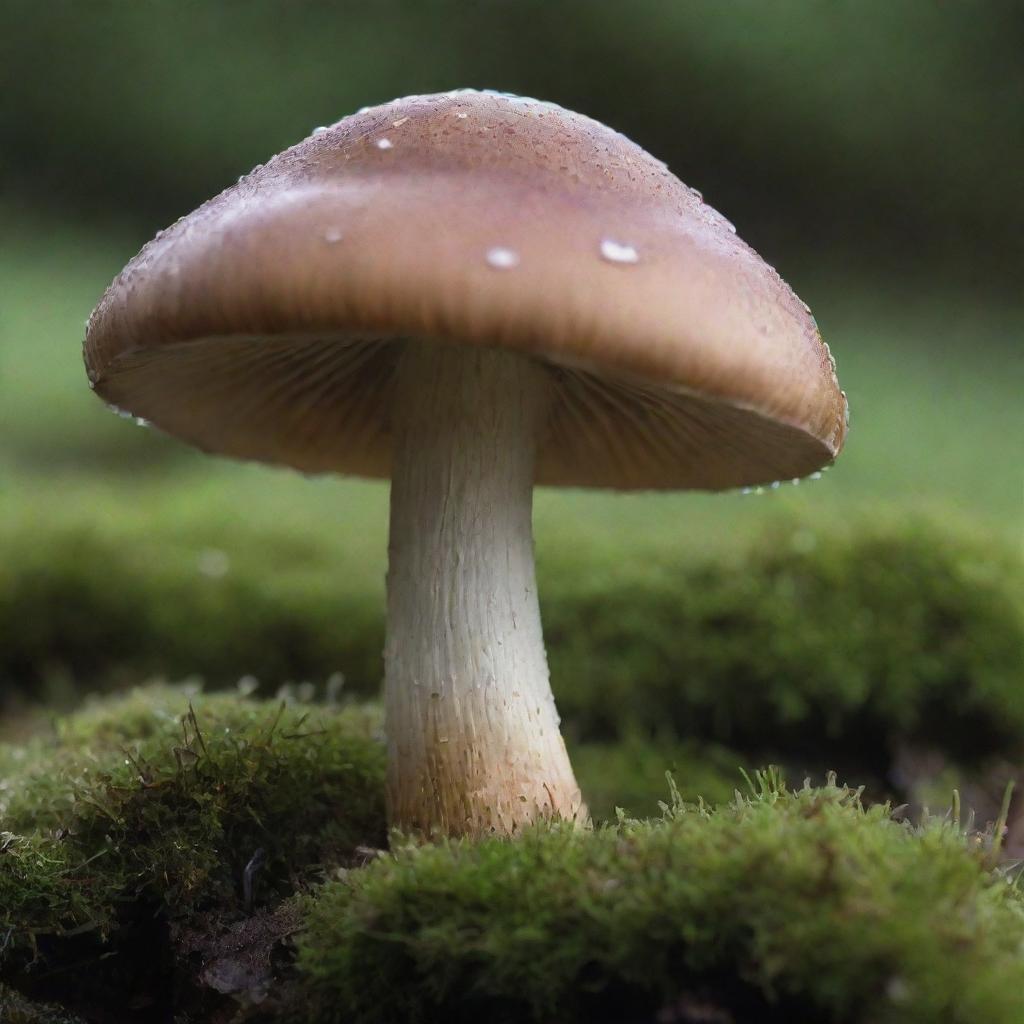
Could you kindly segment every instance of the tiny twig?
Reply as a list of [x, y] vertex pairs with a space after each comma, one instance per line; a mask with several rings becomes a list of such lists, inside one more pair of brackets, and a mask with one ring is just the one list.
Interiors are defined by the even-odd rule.
[[256, 877], [265, 864], [265, 850], [261, 847], [256, 850], [243, 871], [243, 899], [244, 907], [247, 912], [251, 911], [256, 889]]
[[205, 756], [209, 759], [209, 754], [204, 741], [193, 706], [191, 701], [189, 701], [189, 719], [193, 727], [196, 738]]
[[152, 782], [152, 775], [143, 765], [138, 758], [131, 752], [129, 748], [122, 746], [122, 751], [127, 759], [135, 769], [140, 783], [144, 787], [148, 787]]
[[286, 702], [282, 700], [272, 721], [264, 743], [269, 744], [286, 709]]
[[993, 860], [997, 860], [1000, 854], [1009, 816], [1009, 812], [1014, 788], [1014, 780], [1011, 779], [1007, 784], [1004, 794], [999, 816], [995, 824], [991, 851]]

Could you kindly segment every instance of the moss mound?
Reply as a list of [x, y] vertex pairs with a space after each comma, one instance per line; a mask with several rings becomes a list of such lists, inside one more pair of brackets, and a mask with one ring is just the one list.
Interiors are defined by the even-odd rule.
[[[758, 760], [803, 758], [835, 767], [853, 757], [860, 768], [882, 778], [890, 769], [893, 749], [908, 744], [938, 748], [965, 764], [1019, 752], [1024, 734], [1020, 652], [1024, 645], [1024, 570], [1019, 556], [986, 542], [915, 524], [825, 533], [793, 522], [768, 531], [755, 548], [712, 561], [693, 554], [624, 558], [618, 545], [563, 545], [539, 552], [540, 589], [553, 682], [568, 736], [581, 742], [618, 740], [625, 735], [720, 741]], [[351, 693], [375, 694], [381, 674], [383, 601], [361, 570], [346, 575], [343, 552], [289, 537], [233, 535], [228, 573], [212, 551], [193, 550], [168, 528], [125, 544], [118, 532], [48, 531], [31, 526], [0, 532], [0, 692], [53, 691], [62, 685], [107, 686], [155, 672], [178, 678], [198, 671], [210, 686], [232, 685], [242, 675], [253, 673], [272, 691], [284, 680], [323, 679], [340, 670]]]
[[355, 708], [327, 711], [221, 696], [189, 698], [174, 690], [149, 689], [80, 713], [59, 724], [54, 736], [0, 751], [0, 974], [23, 990], [71, 1000], [72, 1006], [113, 1005], [124, 1012], [167, 1000], [176, 958], [183, 949], [207, 957], [237, 921], [251, 931], [254, 914], [262, 920], [262, 935], [233, 936], [238, 942], [271, 946], [293, 927], [280, 908], [283, 900], [318, 876], [322, 865], [355, 863], [361, 847], [384, 845], [383, 749], [376, 735], [377, 713]]
[[821, 1020], [871, 1024], [1019, 1022], [1024, 1018], [1024, 903], [1018, 890], [992, 868], [996, 853], [989, 837], [964, 836], [955, 823], [936, 822], [919, 829], [890, 819], [886, 807], [862, 808], [857, 793], [832, 785], [786, 793], [775, 774], [760, 775], [754, 794], [717, 811], [676, 801], [659, 823], [626, 822], [594, 832], [536, 831], [515, 842], [450, 843], [434, 847], [405, 846], [309, 897], [298, 962], [310, 1019], [327, 1022], [462, 1021], [701, 1021], [743, 1024]]
[[[136, 1024], [157, 1020], [282, 1022], [480, 1020], [787, 1022], [1017, 1021], [1024, 1019], [1024, 904], [995, 866], [998, 858], [990, 836], [964, 836], [954, 822], [912, 828], [834, 784], [787, 793], [775, 773], [760, 775], [752, 793], [714, 810], [676, 795], [659, 822], [620, 819], [590, 832], [538, 828], [518, 841], [384, 847], [383, 760], [376, 708], [326, 708], [151, 687], [89, 706], [23, 745], [0, 745], [0, 1020], [38, 1024], [78, 1021]], [[735, 778], [736, 754], [686, 743], [651, 748], [634, 738], [623, 744], [577, 750], [583, 781], [610, 805], [650, 787], [667, 764], [677, 766], [693, 792], [723, 798]]]
[[320, 547], [284, 531], [274, 536], [240, 534], [229, 556], [221, 545], [186, 534], [171, 520], [157, 523], [148, 536], [122, 535], [116, 522], [100, 527], [62, 522], [0, 530], [0, 694], [41, 696], [58, 703], [83, 691], [116, 689], [153, 676], [178, 679], [198, 673], [210, 688], [231, 686], [244, 675], [258, 675], [271, 692], [287, 680], [322, 679], [343, 669], [350, 689], [364, 694], [377, 693], [383, 643], [383, 603], [361, 580], [355, 589], [337, 583], [347, 575]]
[[572, 573], [548, 565], [540, 586], [559, 708], [574, 731], [590, 739], [611, 738], [629, 731], [719, 740], [762, 758], [803, 754], [836, 762], [852, 755], [862, 767], [884, 774], [891, 749], [904, 742], [936, 747], [965, 762], [1019, 749], [1024, 739], [1024, 701], [1020, 654], [1024, 646], [1024, 576], [1019, 558], [990, 545], [926, 528], [871, 529], [833, 536], [792, 525], [767, 535], [757, 549], [713, 562], [667, 565], [628, 577], [599, 566]]
[[11, 990], [0, 984], [0, 1020], [5, 1024], [84, 1024], [81, 1018], [70, 1013], [57, 1006], [39, 1003], [28, 1000], [15, 991]]

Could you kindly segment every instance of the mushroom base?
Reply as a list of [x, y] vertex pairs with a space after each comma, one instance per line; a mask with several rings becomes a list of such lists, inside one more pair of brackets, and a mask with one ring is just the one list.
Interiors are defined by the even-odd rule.
[[584, 821], [588, 816], [565, 749], [550, 685], [536, 592], [531, 520], [536, 446], [550, 407], [550, 385], [545, 369], [527, 358], [500, 350], [453, 348], [437, 343], [409, 342], [399, 364], [394, 407], [385, 694], [389, 762], [387, 791], [390, 822], [399, 829], [423, 834], [464, 835], [511, 834], [537, 819], [558, 818]]

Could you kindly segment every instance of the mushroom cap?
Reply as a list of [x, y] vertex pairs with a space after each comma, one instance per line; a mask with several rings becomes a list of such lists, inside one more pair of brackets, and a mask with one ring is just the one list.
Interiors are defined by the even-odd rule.
[[406, 338], [507, 348], [548, 363], [556, 392], [549, 424], [538, 444], [537, 483], [637, 489], [725, 488], [802, 476], [834, 460], [845, 438], [846, 408], [832, 358], [807, 307], [717, 212], [644, 150], [607, 126], [554, 105], [495, 93], [460, 91], [399, 99], [343, 119], [270, 160], [149, 242], [109, 287], [89, 321], [84, 355], [91, 385], [106, 401], [208, 451], [320, 471], [389, 476], [393, 377]]

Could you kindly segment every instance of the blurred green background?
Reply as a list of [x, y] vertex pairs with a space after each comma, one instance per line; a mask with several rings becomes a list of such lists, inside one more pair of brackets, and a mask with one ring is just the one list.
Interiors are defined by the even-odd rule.
[[[130, 471], [133, 487], [139, 471], [212, 474], [224, 469], [112, 419], [87, 393], [78, 357], [84, 319], [110, 279], [146, 239], [273, 153], [362, 105], [406, 94], [470, 85], [540, 96], [595, 116], [631, 136], [704, 194], [811, 304], [838, 360], [854, 416], [848, 451], [829, 483], [789, 502], [935, 501], [1001, 525], [1020, 518], [1022, 493], [1017, 451], [1024, 429], [1021, 277], [1024, 215], [1024, 9], [1014, 2], [849, 1], [641, 2], [319, 3], [1, 0], [0, 21], [0, 452], [5, 476]], [[570, 499], [574, 513], [617, 519], [642, 505], [648, 527], [704, 514], [705, 499]], [[284, 473], [228, 473], [239, 487], [279, 493], [296, 485]], [[711, 515], [744, 518], [734, 497], [715, 498]], [[380, 488], [355, 488], [360, 503], [380, 506]]]
[[[759, 495], [621, 495], [550, 491], [538, 495], [537, 532], [542, 578], [598, 580], [612, 592], [624, 567], [730, 556], [786, 535], [801, 552], [879, 520], [915, 536], [921, 524], [995, 544], [999, 554], [961, 559], [968, 580], [1020, 553], [1024, 520], [1021, 444], [1024, 439], [1024, 188], [1024, 7], [1014, 1], [848, 0], [413, 3], [199, 2], [192, 0], [0, 0], [0, 606], [6, 609], [7, 661], [0, 657], [0, 685], [51, 694], [95, 662], [80, 652], [90, 636], [108, 652], [145, 633], [158, 650], [139, 664], [178, 673], [191, 655], [196, 673], [246, 671], [275, 686], [295, 673], [329, 669], [330, 656], [260, 664], [248, 641], [259, 631], [297, 649], [298, 612], [269, 632], [240, 593], [304, 610], [321, 591], [353, 595], [347, 619], [330, 624], [348, 651], [347, 633], [365, 628], [375, 644], [382, 616], [387, 492], [381, 483], [320, 479], [205, 457], [112, 415], [89, 393], [79, 355], [85, 318], [115, 273], [156, 231], [319, 125], [399, 95], [473, 85], [537, 96], [592, 115], [634, 138], [720, 209], [811, 306], [835, 355], [853, 415], [847, 450], [822, 480]], [[237, 579], [247, 585], [207, 606], [208, 591]], [[86, 638], [65, 658], [50, 641], [70, 634]], [[216, 610], [217, 620], [189, 621], [189, 608]], [[174, 631], [175, 656], [160, 660]]]

